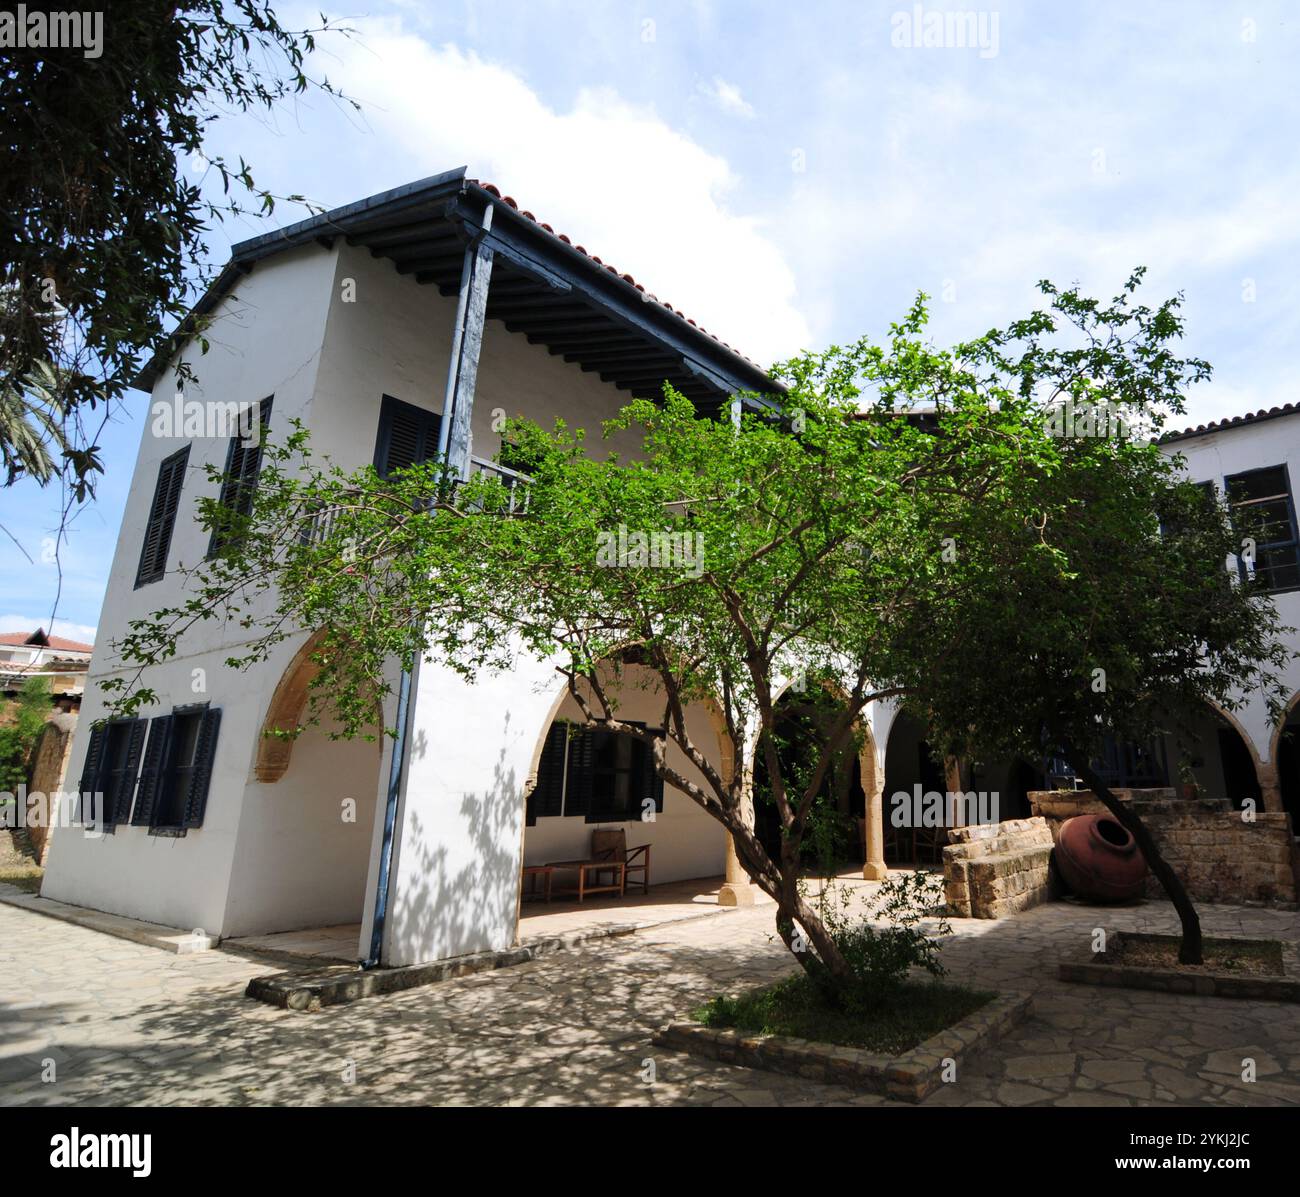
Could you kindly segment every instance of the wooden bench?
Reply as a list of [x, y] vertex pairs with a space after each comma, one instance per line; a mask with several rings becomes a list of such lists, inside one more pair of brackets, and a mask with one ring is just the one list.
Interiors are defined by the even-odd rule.
[[[576, 894], [580, 904], [588, 894], [603, 893], [618, 893], [621, 897], [625, 889], [626, 867], [622, 862], [613, 860], [587, 859], [549, 862], [546, 867], [555, 870], [576, 870], [578, 879], [577, 888], [559, 891], [565, 894]], [[606, 884], [599, 884], [603, 872], [618, 880]], [[594, 875], [597, 884], [589, 884], [589, 875]]]

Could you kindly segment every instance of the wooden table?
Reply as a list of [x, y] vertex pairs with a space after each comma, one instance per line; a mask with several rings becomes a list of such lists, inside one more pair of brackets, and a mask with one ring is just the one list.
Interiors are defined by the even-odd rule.
[[[523, 896], [524, 900], [542, 898], [549, 904], [551, 900], [552, 880], [554, 868], [551, 864], [528, 866], [523, 867], [523, 877], [528, 886], [525, 890]], [[541, 883], [541, 893], [537, 892], [539, 879]]]
[[[622, 861], [586, 859], [550, 862], [546, 867], [553, 869], [572, 869], [577, 871], [578, 883], [576, 890], [560, 891], [567, 894], [576, 893], [579, 902], [583, 901], [586, 895], [595, 893], [616, 892], [621, 896], [625, 893], [626, 873], [626, 866]], [[608, 872], [618, 877], [617, 883], [605, 885], [595, 884], [588, 884], [588, 875], [594, 873], [598, 883], [601, 872]]]

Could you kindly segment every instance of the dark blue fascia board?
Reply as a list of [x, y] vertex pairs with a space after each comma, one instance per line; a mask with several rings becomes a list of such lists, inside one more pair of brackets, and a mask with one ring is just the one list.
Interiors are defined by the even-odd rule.
[[384, 216], [399, 215], [406, 210], [439, 203], [453, 197], [464, 190], [466, 167], [461, 167], [386, 191], [236, 244], [232, 249], [232, 258], [244, 262], [251, 262], [322, 236], [345, 235], [366, 217], [381, 212]]

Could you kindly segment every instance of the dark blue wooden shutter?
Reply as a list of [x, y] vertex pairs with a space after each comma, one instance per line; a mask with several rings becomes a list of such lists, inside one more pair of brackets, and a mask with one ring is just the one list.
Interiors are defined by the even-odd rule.
[[139, 587], [160, 579], [165, 572], [173, 530], [178, 510], [190, 449], [189, 445], [161, 462], [157, 482], [143, 541], [135, 586]]
[[438, 414], [386, 395], [382, 399], [379, 429], [376, 443], [375, 468], [382, 477], [387, 477], [397, 470], [407, 469], [437, 455], [441, 420]]
[[[271, 414], [273, 396], [261, 401], [258, 411], [258, 427], [256, 438], [232, 437], [229, 443], [226, 464], [219, 496], [220, 507], [240, 516], [248, 516], [251, 512], [262, 456], [264, 439]], [[219, 527], [213, 529], [209, 546], [209, 556], [215, 555], [231, 538], [230, 530]]]
[[554, 817], [562, 815], [565, 777], [566, 755], [569, 723], [557, 720], [550, 726], [539, 764], [537, 783], [527, 801], [527, 822], [533, 825], [538, 817]]
[[171, 715], [155, 717], [149, 723], [149, 733], [136, 792], [136, 799], [131, 820], [132, 826], [150, 826], [164, 782], [164, 773], [167, 763], [173, 719]]
[[94, 822], [94, 792], [100, 788], [99, 781], [101, 764], [107, 741], [106, 726], [92, 726], [80, 781], [77, 814], [78, 821], [86, 825]]
[[111, 810], [104, 812], [110, 825], [114, 826], [128, 821], [135, 789], [137, 772], [140, 762], [148, 721], [143, 719], [135, 719], [130, 722], [125, 766], [121, 777], [116, 778]]
[[214, 761], [221, 716], [221, 709], [208, 709], [203, 714], [196, 745], [194, 763], [185, 804], [182, 826], [186, 828], [196, 828], [202, 825]]
[[639, 786], [635, 787], [638, 797], [638, 809], [630, 815], [635, 820], [642, 820], [646, 810], [645, 799], [651, 799], [655, 813], [662, 813], [664, 801], [664, 779], [655, 768], [653, 751], [650, 745], [642, 744], [642, 773]]
[[583, 727], [570, 738], [568, 749], [569, 753], [564, 804], [564, 816], [586, 816], [590, 811], [593, 794], [593, 767], [597, 731], [591, 727]]

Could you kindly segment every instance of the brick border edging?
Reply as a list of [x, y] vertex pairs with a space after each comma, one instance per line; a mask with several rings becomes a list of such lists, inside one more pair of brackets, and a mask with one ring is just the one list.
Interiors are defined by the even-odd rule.
[[732, 1029], [713, 1029], [692, 1021], [677, 1021], [660, 1028], [651, 1039], [655, 1045], [699, 1055], [730, 1064], [797, 1076], [824, 1083], [842, 1085], [914, 1103], [921, 1102], [943, 1083], [942, 1072], [945, 1060], [954, 1060], [959, 1068], [965, 1057], [992, 1044], [1029, 1013], [1034, 995], [1007, 992], [999, 994], [978, 1010], [901, 1055], [893, 1057], [856, 1048], [775, 1035], [756, 1035]]
[[315, 1012], [327, 1006], [350, 1003], [368, 997], [394, 993], [473, 974], [521, 964], [593, 942], [728, 913], [728, 908], [717, 908], [662, 923], [637, 923], [613, 924], [588, 931], [550, 937], [502, 951], [486, 951], [420, 964], [362, 971], [354, 966], [341, 965], [300, 972], [289, 971], [252, 978], [245, 989], [245, 996], [279, 1008], [301, 1012]]
[[[1245, 976], [1228, 973], [1186, 973], [1179, 970], [1106, 963], [1103, 954], [1089, 951], [1082, 958], [1062, 960], [1058, 965], [1058, 978], [1064, 981], [1100, 986], [1120, 987], [1199, 996], [1300, 1003], [1300, 980], [1294, 976]], [[1126, 936], [1137, 938], [1141, 933], [1110, 931], [1106, 937], [1111, 945], [1122, 944]], [[1295, 961], [1287, 943], [1282, 941], [1284, 971], [1295, 971]]]

